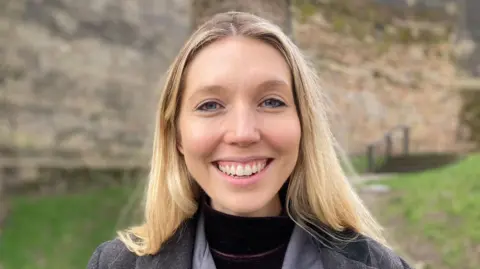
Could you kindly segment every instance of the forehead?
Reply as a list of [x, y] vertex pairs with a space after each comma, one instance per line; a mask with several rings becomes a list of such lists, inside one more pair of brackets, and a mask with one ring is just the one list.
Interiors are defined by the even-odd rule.
[[290, 86], [290, 70], [282, 54], [272, 46], [262, 41], [246, 37], [229, 37], [215, 42], [202, 49], [194, 58], [190, 64], [187, 71], [185, 83], [187, 95], [196, 89], [206, 86], [213, 85], [219, 85], [223, 87], [247, 87], [257, 85], [266, 81], [281, 81]]

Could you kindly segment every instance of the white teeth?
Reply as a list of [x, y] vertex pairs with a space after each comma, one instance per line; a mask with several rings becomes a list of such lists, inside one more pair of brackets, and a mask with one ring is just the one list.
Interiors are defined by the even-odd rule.
[[250, 165], [246, 165], [245, 168], [244, 173], [247, 175], [251, 175], [253, 172]]
[[251, 168], [252, 173], [254, 173], [258, 172], [258, 168], [257, 164], [253, 164]]
[[218, 165], [219, 170], [226, 174], [233, 176], [249, 176], [253, 174], [257, 173], [264, 169], [266, 165], [266, 161], [262, 161], [262, 162], [255, 163], [251, 165], [250, 164], [244, 165], [225, 165], [227, 166]]
[[240, 166], [237, 166], [235, 174], [239, 176], [243, 176], [244, 174], [244, 167], [239, 165]]

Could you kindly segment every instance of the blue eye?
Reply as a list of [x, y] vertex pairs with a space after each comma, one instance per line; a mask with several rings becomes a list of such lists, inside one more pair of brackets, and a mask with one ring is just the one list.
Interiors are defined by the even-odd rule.
[[264, 101], [263, 101], [262, 105], [265, 106], [274, 108], [279, 107], [285, 106], [285, 103], [281, 101], [276, 99], [271, 98]]
[[221, 106], [221, 105], [216, 102], [210, 101], [204, 103], [197, 108], [197, 110], [204, 111], [214, 111], [222, 107]]

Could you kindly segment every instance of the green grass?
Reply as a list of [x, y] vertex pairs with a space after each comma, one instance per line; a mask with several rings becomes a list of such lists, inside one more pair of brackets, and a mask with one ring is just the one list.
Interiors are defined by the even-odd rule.
[[132, 187], [114, 187], [106, 190], [97, 190], [87, 193], [65, 196], [34, 198], [20, 197], [12, 200], [12, 213], [9, 217], [3, 234], [0, 239], [0, 266], [4, 269], [40, 269], [44, 268], [53, 269], [85, 268], [87, 262], [96, 247], [102, 242], [115, 236], [116, 225], [122, 210], [128, 202], [129, 197], [132, 193]]
[[382, 211], [382, 217], [393, 219], [400, 217], [405, 220], [406, 227], [398, 227], [405, 234], [423, 234], [426, 241], [433, 243], [443, 260], [442, 263], [452, 268], [478, 268], [480, 261], [478, 251], [480, 251], [480, 155], [472, 155], [459, 163], [448, 167], [422, 173], [399, 176], [388, 181], [381, 182], [390, 186], [400, 195], [394, 195], [387, 206]]

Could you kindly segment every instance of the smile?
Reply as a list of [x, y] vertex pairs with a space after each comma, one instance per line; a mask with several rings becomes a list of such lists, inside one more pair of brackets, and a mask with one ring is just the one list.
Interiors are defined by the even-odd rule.
[[247, 162], [222, 161], [218, 161], [214, 163], [218, 170], [222, 172], [223, 174], [234, 177], [249, 177], [253, 175], [257, 174], [263, 171], [268, 165], [272, 159], [257, 159], [259, 160], [254, 160]]

